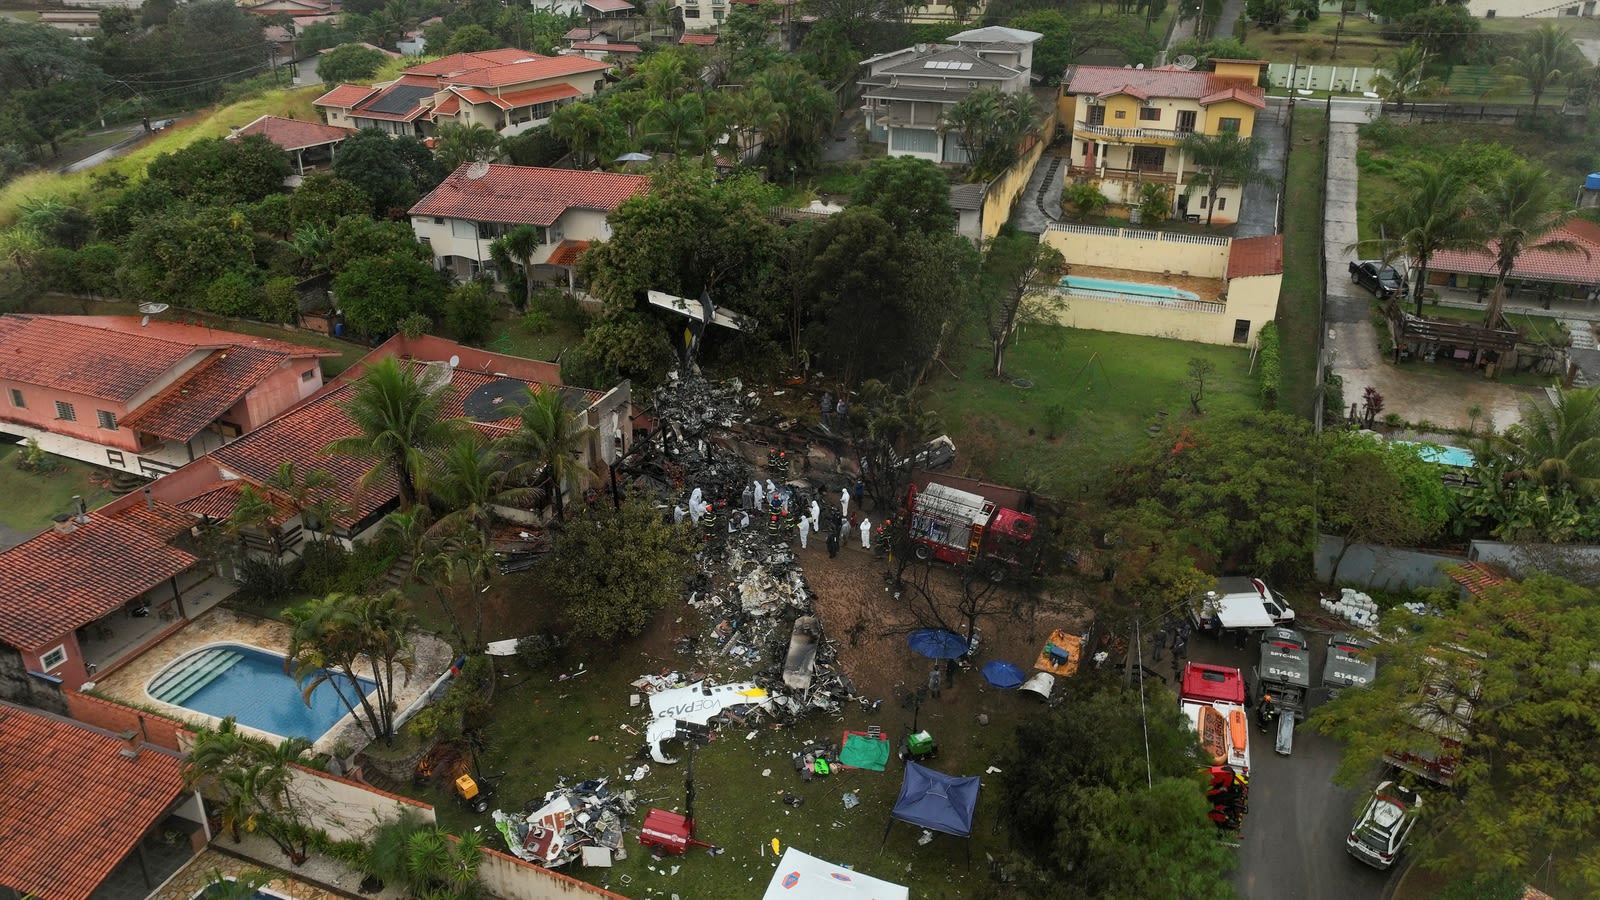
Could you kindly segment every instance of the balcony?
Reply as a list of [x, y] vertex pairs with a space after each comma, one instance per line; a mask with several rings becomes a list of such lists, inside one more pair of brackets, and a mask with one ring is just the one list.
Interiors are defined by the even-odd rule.
[[1179, 181], [1176, 173], [1153, 168], [1126, 168], [1071, 165], [1069, 173], [1071, 177], [1100, 178], [1116, 180], [1130, 180], [1140, 182], [1155, 182], [1169, 184], [1175, 184]]
[[1073, 122], [1076, 134], [1106, 138], [1122, 143], [1153, 145], [1174, 145], [1193, 132], [1193, 128], [1180, 130], [1132, 127], [1115, 127], [1085, 122]]

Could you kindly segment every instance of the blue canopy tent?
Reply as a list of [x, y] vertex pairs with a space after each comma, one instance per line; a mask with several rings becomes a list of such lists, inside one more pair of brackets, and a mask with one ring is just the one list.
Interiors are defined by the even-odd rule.
[[880, 854], [896, 819], [919, 827], [968, 839], [968, 861], [970, 865], [970, 838], [980, 784], [978, 776], [956, 776], [940, 773], [912, 762], [907, 762], [901, 791], [892, 811], [880, 847]]
[[941, 660], [957, 659], [968, 651], [968, 641], [955, 633], [945, 630], [928, 628], [914, 631], [908, 635], [908, 645], [914, 651], [930, 659]]
[[1021, 668], [1011, 663], [999, 660], [994, 660], [985, 664], [982, 668], [983, 674], [988, 683], [998, 688], [1008, 690], [1017, 688], [1023, 684], [1026, 678]]

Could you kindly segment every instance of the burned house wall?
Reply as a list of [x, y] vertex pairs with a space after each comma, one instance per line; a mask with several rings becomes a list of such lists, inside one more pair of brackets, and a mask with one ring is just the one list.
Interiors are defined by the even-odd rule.
[[64, 716], [70, 715], [61, 684], [57, 680], [29, 672], [21, 652], [7, 645], [0, 644], [0, 699]]

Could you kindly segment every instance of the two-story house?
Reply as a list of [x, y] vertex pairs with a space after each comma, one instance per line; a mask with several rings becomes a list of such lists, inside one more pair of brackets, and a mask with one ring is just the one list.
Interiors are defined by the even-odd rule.
[[1176, 215], [1193, 218], [1209, 216], [1215, 225], [1236, 222], [1243, 191], [1239, 185], [1224, 186], [1217, 195], [1215, 210], [1208, 210], [1205, 190], [1185, 195], [1194, 171], [1180, 146], [1188, 135], [1233, 132], [1246, 139], [1252, 135], [1255, 115], [1265, 107], [1265, 90], [1259, 85], [1265, 61], [1213, 59], [1214, 71], [1187, 70], [1173, 65], [1149, 70], [1102, 66], [1070, 66], [1062, 80], [1062, 100], [1072, 106], [1071, 176], [1094, 183], [1112, 203], [1138, 204], [1142, 185], [1152, 182], [1172, 186]]
[[648, 189], [648, 179], [643, 176], [482, 163], [463, 165], [408, 211], [416, 238], [432, 250], [436, 266], [458, 278], [473, 278], [491, 260], [490, 245], [497, 238], [521, 226], [531, 226], [541, 233], [541, 246], [531, 259], [531, 278], [537, 281], [561, 280], [571, 287], [578, 256], [593, 242], [607, 240], [611, 236], [607, 216], [625, 200]]
[[1043, 36], [1039, 33], [992, 25], [955, 34], [945, 44], [919, 44], [864, 60], [869, 73], [858, 82], [863, 86], [864, 112], [870, 141], [887, 143], [889, 156], [911, 156], [936, 162], [961, 163], [968, 160], [956, 134], [943, 131], [947, 110], [976, 91], [988, 88], [1011, 94], [1030, 90], [1033, 44]]
[[594, 94], [603, 87], [608, 64], [576, 55], [550, 57], [510, 48], [472, 53], [459, 53], [406, 69], [397, 81], [371, 86], [341, 84], [313, 101], [329, 125], [356, 129], [374, 127], [394, 135], [427, 135], [441, 122], [479, 123], [509, 137], [546, 123], [556, 107]]
[[323, 387], [319, 358], [337, 353], [269, 339], [168, 322], [144, 321], [132, 316], [41, 316], [13, 314], [0, 317], [0, 433], [35, 440], [48, 452], [150, 477], [158, 477], [253, 429]]

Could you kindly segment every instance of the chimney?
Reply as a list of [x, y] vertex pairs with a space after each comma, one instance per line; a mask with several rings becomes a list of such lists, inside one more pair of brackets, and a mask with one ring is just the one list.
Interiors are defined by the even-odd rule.
[[81, 495], [72, 495], [72, 500], [75, 512], [74, 521], [78, 524], [86, 524], [90, 521], [88, 520], [86, 504]]
[[155, 510], [155, 503], [151, 488], [147, 486], [143, 488], [143, 493], [147, 510]]
[[132, 730], [128, 730], [120, 733], [119, 737], [123, 740], [124, 746], [119, 750], [119, 754], [123, 759], [134, 760], [139, 758], [140, 748], [139, 732]]
[[68, 514], [64, 513], [56, 515], [53, 519], [53, 529], [56, 533], [64, 535], [70, 534], [77, 530], [77, 524], [72, 521], [72, 517]]

